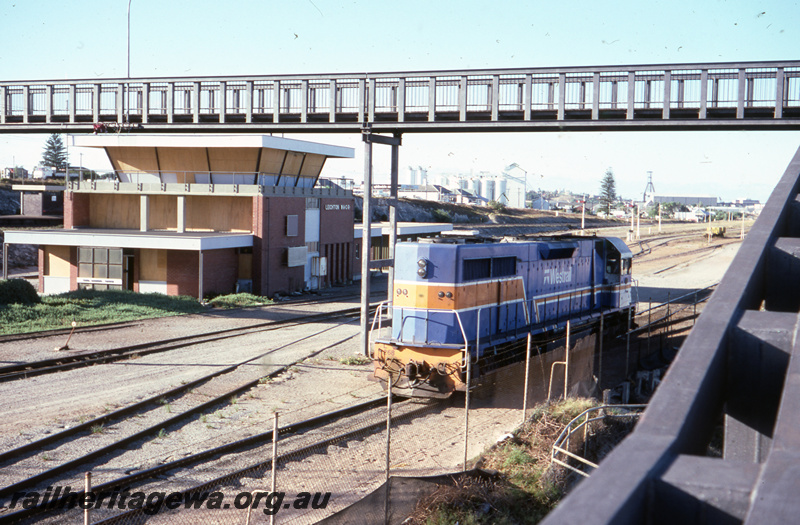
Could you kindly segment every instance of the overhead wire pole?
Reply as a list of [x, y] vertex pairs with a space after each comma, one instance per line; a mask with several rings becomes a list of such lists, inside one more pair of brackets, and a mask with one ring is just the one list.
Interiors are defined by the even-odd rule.
[[371, 203], [372, 155], [372, 148], [371, 135], [368, 131], [362, 135], [365, 145], [364, 183], [363, 192], [362, 217], [361, 279], [361, 340], [363, 352], [366, 357], [370, 357], [369, 338], [369, 308], [370, 286], [370, 263], [371, 241]]
[[[373, 134], [365, 127], [362, 131], [362, 136], [365, 146], [364, 189], [362, 212], [362, 244], [361, 265], [362, 269], [361, 304], [361, 341], [364, 355], [370, 358], [369, 323], [370, 271], [371, 265], [370, 257], [371, 253], [371, 205], [372, 183], [372, 144], [377, 143], [392, 146], [392, 165], [393, 179], [397, 181], [397, 158], [399, 158], [399, 148], [401, 141], [399, 133], [392, 137]], [[378, 261], [375, 267], [393, 266], [393, 261]], [[394, 246], [393, 242], [389, 245]]]
[[[394, 262], [397, 234], [397, 221], [396, 210], [398, 194], [399, 162], [399, 143], [391, 145], [391, 163], [389, 217], [390, 222], [389, 243], [389, 258]], [[392, 311], [395, 269], [393, 264], [389, 268], [387, 298], [389, 306], [388, 313], [391, 318]], [[398, 132], [393, 135], [399, 141], [401, 136]]]

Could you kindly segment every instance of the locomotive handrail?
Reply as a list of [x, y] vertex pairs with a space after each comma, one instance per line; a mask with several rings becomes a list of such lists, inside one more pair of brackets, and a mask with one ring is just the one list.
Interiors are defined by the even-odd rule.
[[383, 306], [387, 304], [389, 300], [380, 302], [376, 307], [375, 313], [370, 330], [370, 340], [375, 328], [376, 320], [378, 324], [378, 329], [379, 335], [382, 328], [382, 317], [381, 313]]
[[383, 301], [379, 303], [376, 307], [375, 313], [371, 327], [371, 331], [373, 331], [375, 326], [376, 320], [378, 323], [378, 330], [382, 329], [382, 316], [380, 316], [381, 311], [384, 305], [385, 305], [390, 301], [386, 300], [388, 301]]
[[639, 287], [638, 280], [632, 277], [631, 278], [631, 303], [634, 303], [633, 298], [633, 290], [635, 286], [636, 294], [636, 299], [635, 304], [637, 304], [637, 306], [640, 301], [639, 292]]
[[[455, 315], [464, 340], [464, 353], [465, 357], [469, 355], [468, 350], [468, 340], [458, 311], [454, 310], [453, 312]], [[476, 356], [478, 347], [477, 340], [476, 342]]]
[[530, 326], [531, 324], [529, 312], [527, 305], [527, 292], [525, 288], [525, 283], [523, 279], [522, 283], [523, 291], [523, 297], [526, 298], [522, 301], [523, 305], [523, 308], [525, 316], [525, 320], [527, 325]]

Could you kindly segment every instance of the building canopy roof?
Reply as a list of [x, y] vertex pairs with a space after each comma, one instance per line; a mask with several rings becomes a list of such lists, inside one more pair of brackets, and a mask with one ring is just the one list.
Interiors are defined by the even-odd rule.
[[302, 153], [317, 154], [335, 158], [354, 158], [354, 148], [344, 147], [267, 135], [247, 135], [241, 134], [229, 135], [189, 134], [178, 135], [174, 134], [165, 135], [159, 134], [122, 134], [111, 133], [94, 135], [70, 135], [70, 146], [82, 147], [110, 148], [115, 147], [148, 148], [208, 148], [219, 149], [242, 148], [259, 149], [263, 148]]
[[[263, 185], [313, 187], [327, 158], [354, 158], [354, 149], [350, 148], [266, 135], [166, 135], [148, 134], [134, 135], [112, 134], [70, 136], [70, 146], [101, 148], [105, 151], [115, 171], [121, 174], [137, 174], [134, 178], [126, 175], [120, 177], [121, 182], [150, 182], [139, 174], [150, 174], [154, 182], [168, 182], [191, 183], [212, 182], [207, 174], [265, 174], [257, 182]], [[195, 174], [205, 174], [202, 180]]]

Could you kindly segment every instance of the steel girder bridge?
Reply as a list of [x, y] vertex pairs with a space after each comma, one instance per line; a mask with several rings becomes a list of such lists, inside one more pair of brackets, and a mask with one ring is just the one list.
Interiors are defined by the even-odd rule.
[[709, 129], [800, 129], [800, 61], [647, 65], [310, 75], [144, 78], [37, 81], [0, 81], [0, 132], [26, 133], [91, 132], [95, 124], [104, 123], [107, 130], [149, 132], [353, 132], [368, 127], [374, 132], [533, 131], [571, 131]]

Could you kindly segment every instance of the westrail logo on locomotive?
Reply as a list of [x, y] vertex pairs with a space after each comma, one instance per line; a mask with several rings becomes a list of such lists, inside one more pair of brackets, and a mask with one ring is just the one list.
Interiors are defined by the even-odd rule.
[[547, 268], [549, 269], [544, 269], [543, 284], [556, 284], [567, 283], [572, 281], [572, 268], [561, 270], [554, 268]]

